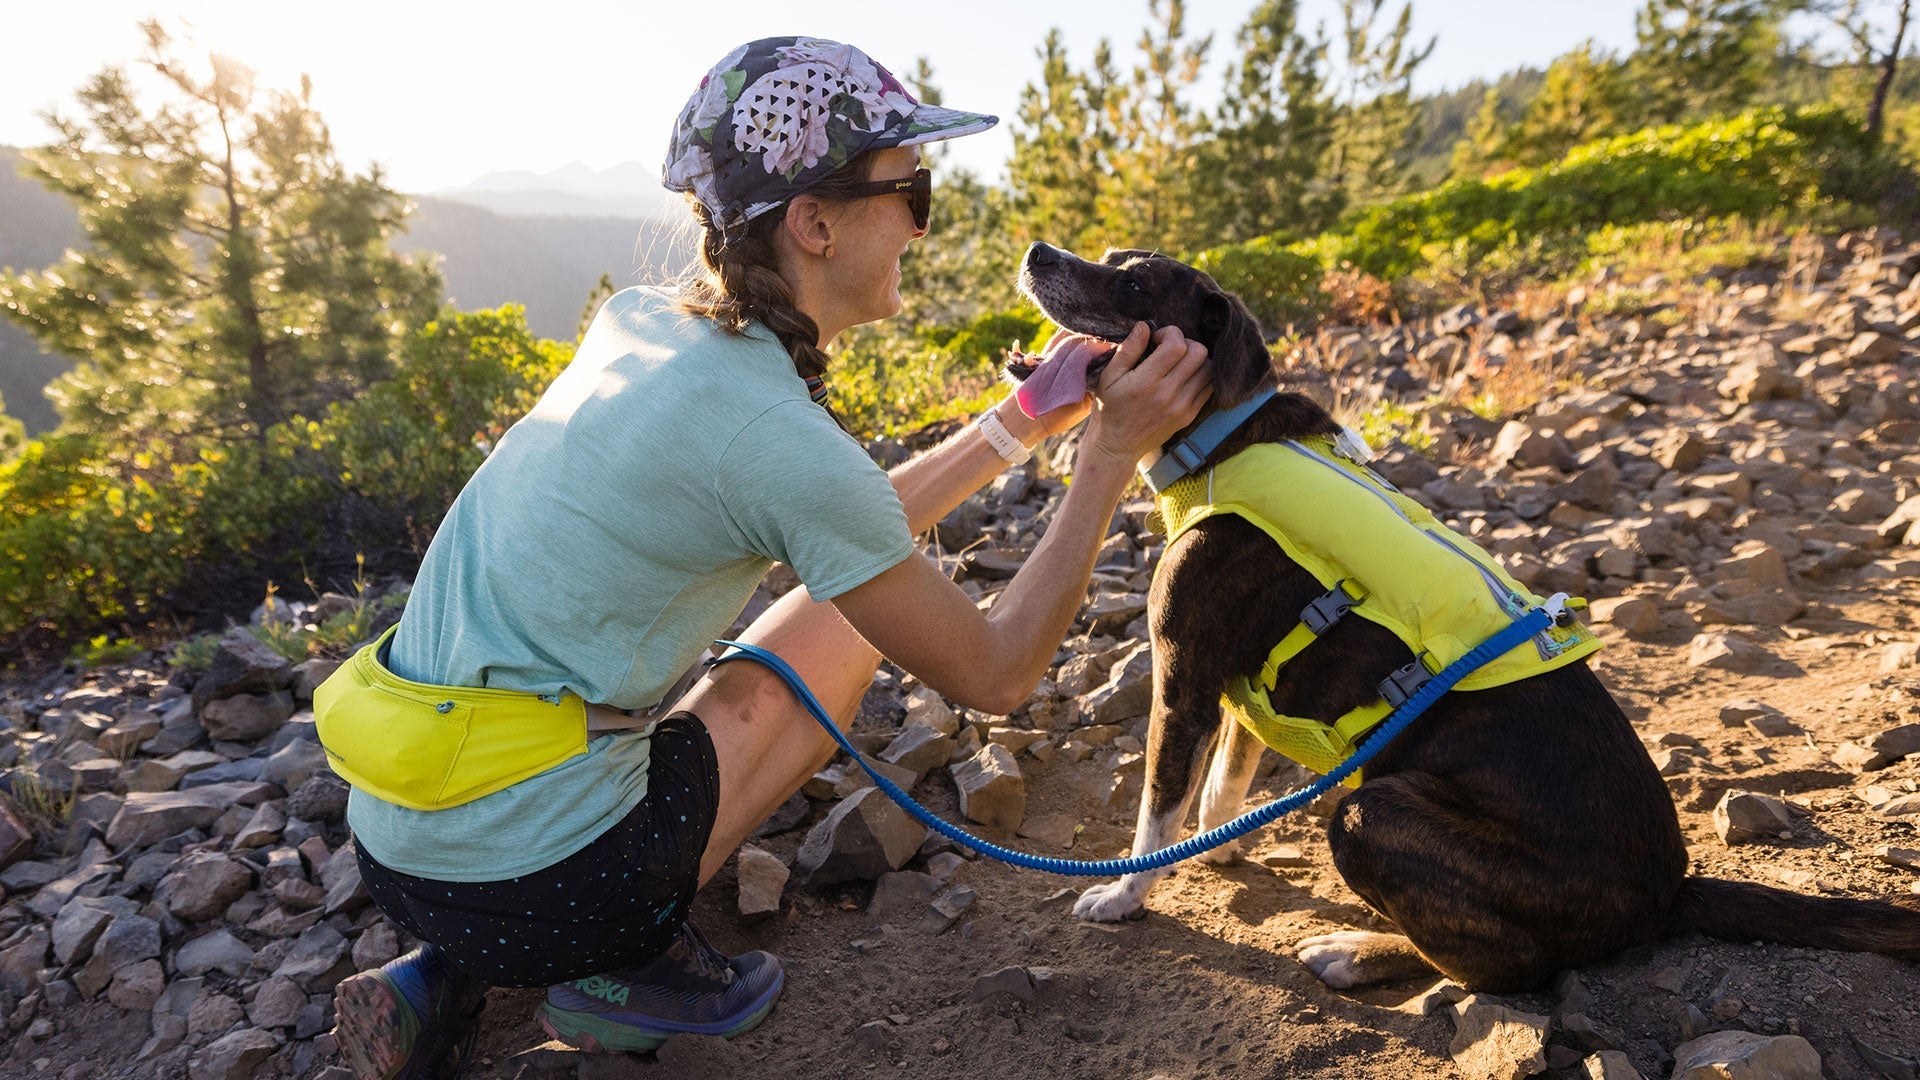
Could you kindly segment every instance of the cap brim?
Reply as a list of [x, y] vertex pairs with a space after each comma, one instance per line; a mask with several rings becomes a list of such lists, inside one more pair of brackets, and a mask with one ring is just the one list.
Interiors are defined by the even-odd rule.
[[905, 122], [883, 134], [874, 144], [881, 146], [912, 146], [959, 137], [984, 131], [1000, 122], [997, 116], [974, 113], [923, 104], [919, 104]]

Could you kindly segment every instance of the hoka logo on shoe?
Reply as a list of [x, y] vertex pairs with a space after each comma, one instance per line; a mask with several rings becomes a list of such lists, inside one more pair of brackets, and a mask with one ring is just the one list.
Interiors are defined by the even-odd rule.
[[599, 975], [570, 983], [574, 988], [588, 995], [616, 1005], [627, 1005], [629, 997], [629, 987]]

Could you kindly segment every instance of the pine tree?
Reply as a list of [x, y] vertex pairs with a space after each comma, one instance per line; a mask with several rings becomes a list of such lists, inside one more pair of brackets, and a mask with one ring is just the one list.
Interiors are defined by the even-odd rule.
[[1778, 27], [1782, 5], [1776, 0], [1649, 0], [1636, 17], [1636, 49], [1626, 62], [1626, 76], [1634, 91], [1635, 107], [1625, 119], [1629, 126], [1678, 122], [1696, 117], [1732, 113], [1746, 106], [1762, 87], [1779, 41]]
[[[1011, 307], [1015, 302], [1014, 271], [1023, 247], [1009, 226], [1010, 200], [1005, 190], [982, 182], [972, 170], [947, 164], [947, 144], [935, 143], [921, 146], [923, 164], [935, 173], [933, 204], [928, 235], [910, 248], [901, 261], [903, 320], [907, 325], [951, 324], [967, 320], [983, 311]], [[922, 55], [906, 82], [918, 100], [931, 105], [944, 104], [929, 61]]]
[[1619, 131], [1632, 103], [1625, 84], [1622, 65], [1603, 52], [1597, 55], [1591, 41], [1560, 57], [1549, 67], [1543, 86], [1518, 124], [1507, 134], [1504, 145], [1506, 158], [1519, 165], [1538, 165], [1558, 160], [1576, 145]]
[[1105, 241], [1110, 246], [1182, 249], [1193, 241], [1194, 204], [1189, 183], [1198, 164], [1194, 148], [1206, 132], [1206, 119], [1195, 111], [1189, 98], [1211, 45], [1211, 34], [1194, 41], [1186, 36], [1184, 0], [1148, 0], [1151, 22], [1138, 42], [1144, 61], [1134, 69], [1123, 106], [1118, 110], [1113, 174], [1119, 182], [1105, 184], [1099, 209]]
[[46, 186], [74, 201], [90, 243], [44, 272], [0, 274], [0, 311], [77, 365], [49, 390], [62, 416], [62, 433], [97, 437], [104, 447], [137, 449], [157, 441], [177, 445], [193, 436], [261, 438], [269, 425], [352, 395], [390, 372], [399, 333], [433, 316], [441, 296], [438, 273], [389, 251], [387, 240], [401, 225], [408, 204], [375, 171], [354, 175], [340, 165], [305, 80], [298, 92], [256, 92], [251, 70], [215, 55], [205, 77], [194, 74], [176, 56], [169, 35], [157, 21], [147, 21], [145, 61], [168, 96], [158, 107], [141, 103], [127, 71], [109, 66], [79, 90], [80, 118], [48, 114], [56, 139], [26, 156]]
[[1341, 0], [1344, 51], [1336, 84], [1336, 110], [1327, 173], [1330, 182], [1345, 191], [1352, 202], [1363, 203], [1400, 193], [1404, 185], [1406, 150], [1415, 137], [1414, 123], [1419, 112], [1412, 99], [1411, 80], [1416, 70], [1432, 54], [1437, 38], [1421, 46], [1411, 46], [1411, 0], [1406, 2], [1383, 36], [1377, 27], [1386, 0]]
[[6, 414], [4, 397], [0, 397], [0, 463], [4, 463], [14, 457], [26, 439], [24, 424], [19, 420]]
[[1449, 168], [1449, 175], [1456, 178], [1476, 178], [1503, 170], [1511, 165], [1509, 142], [1510, 126], [1502, 115], [1500, 90], [1496, 87], [1487, 86], [1481, 105], [1460, 141], [1455, 144]]
[[1310, 40], [1298, 30], [1298, 0], [1263, 0], [1236, 35], [1242, 58], [1226, 72], [1224, 96], [1215, 116], [1213, 138], [1205, 144], [1195, 176], [1197, 224], [1211, 243], [1238, 242], [1281, 231], [1302, 235], [1317, 231], [1338, 214], [1345, 194], [1320, 183], [1319, 172], [1330, 142], [1330, 109], [1325, 82], [1326, 39]]
[[1825, 0], [1811, 5], [1813, 11], [1830, 19], [1845, 35], [1853, 49], [1853, 55], [1844, 59], [1859, 73], [1861, 86], [1857, 93], [1863, 100], [1863, 125], [1870, 134], [1879, 135], [1883, 129], [1886, 104], [1896, 78], [1912, 15], [1912, 0], [1888, 0], [1883, 6], [1891, 8], [1894, 25], [1886, 37], [1886, 45], [1875, 28], [1871, 9], [1876, 6], [1869, 0]]
[[1068, 247], [1078, 247], [1096, 230], [1099, 188], [1109, 172], [1109, 162], [1094, 138], [1108, 106], [1070, 66], [1058, 28], [1050, 30], [1038, 52], [1042, 67], [1039, 83], [1024, 86], [1012, 130], [1013, 150], [1008, 165], [1012, 202], [1012, 227], [1023, 240], [1042, 240]]

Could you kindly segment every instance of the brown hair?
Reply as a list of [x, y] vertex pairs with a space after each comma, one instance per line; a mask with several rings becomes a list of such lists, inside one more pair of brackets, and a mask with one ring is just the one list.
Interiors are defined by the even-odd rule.
[[[677, 307], [685, 312], [711, 319], [729, 333], [742, 334], [750, 321], [758, 321], [772, 331], [791, 356], [797, 374], [806, 380], [823, 377], [828, 357], [819, 342], [819, 329], [814, 320], [796, 307], [791, 288], [779, 272], [774, 237], [785, 216], [785, 203], [730, 231], [722, 229], [705, 206], [689, 194], [688, 200], [701, 231], [700, 258], [704, 272], [683, 285]], [[832, 201], [867, 180], [874, 154], [869, 150], [807, 189], [805, 193]]]

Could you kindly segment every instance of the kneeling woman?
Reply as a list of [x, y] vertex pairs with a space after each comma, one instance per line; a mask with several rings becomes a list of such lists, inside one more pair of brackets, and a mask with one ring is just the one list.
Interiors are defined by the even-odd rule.
[[[667, 187], [686, 192], [702, 231], [703, 277], [677, 292], [626, 289], [599, 310], [570, 365], [474, 474], [436, 533], [397, 631], [349, 662], [318, 696], [321, 734], [337, 770], [354, 785], [349, 811], [364, 880], [381, 912], [426, 945], [337, 987], [338, 1042], [360, 1077], [451, 1077], [469, 1053], [487, 986], [549, 986], [541, 1020], [551, 1035], [583, 1049], [648, 1050], [678, 1031], [734, 1035], [760, 1022], [783, 987], [780, 962], [763, 952], [724, 956], [688, 920], [692, 897], [745, 838], [829, 759], [835, 748], [774, 673], [750, 664], [719, 665], [682, 690], [708, 646], [734, 623], [772, 561], [788, 563], [806, 586], [781, 597], [742, 637], [784, 657], [841, 724], [851, 718], [883, 655], [959, 704], [1001, 714], [1019, 706], [1042, 678], [1083, 599], [1097, 549], [1138, 460], [1194, 417], [1208, 392], [1204, 347], [1139, 326], [1103, 374], [1098, 398], [1032, 420], [1006, 400], [942, 445], [887, 474], [824, 407], [824, 347], [842, 331], [898, 312], [899, 258], [927, 230], [930, 183], [916, 146], [987, 129], [995, 118], [922, 105], [857, 48], [792, 36], [745, 44], [711, 70], [678, 119], [665, 168]], [[1039, 545], [987, 615], [914, 547], [914, 540], [1038, 441], [1091, 415], [1070, 488]]]

